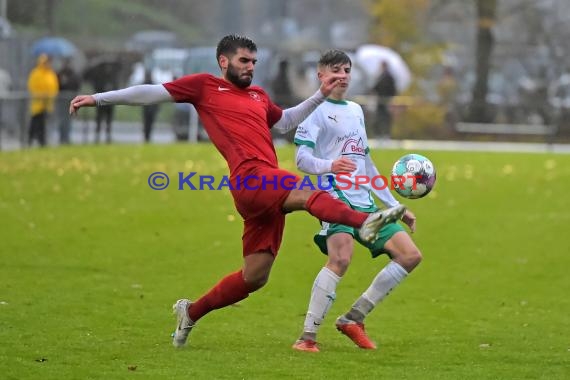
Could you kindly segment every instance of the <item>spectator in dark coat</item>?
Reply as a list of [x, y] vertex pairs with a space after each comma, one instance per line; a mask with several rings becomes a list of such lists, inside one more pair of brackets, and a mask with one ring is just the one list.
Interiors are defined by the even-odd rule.
[[377, 103], [375, 128], [372, 134], [376, 137], [390, 138], [392, 125], [392, 116], [390, 112], [390, 101], [397, 93], [395, 82], [395, 80], [386, 61], [381, 61], [381, 68], [382, 72], [373, 88], [374, 92], [378, 98]]

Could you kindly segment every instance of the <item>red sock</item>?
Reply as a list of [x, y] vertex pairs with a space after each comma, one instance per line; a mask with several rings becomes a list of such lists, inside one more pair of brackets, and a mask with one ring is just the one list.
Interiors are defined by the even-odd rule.
[[194, 322], [198, 321], [204, 315], [213, 310], [225, 307], [235, 303], [248, 297], [249, 292], [243, 277], [241, 270], [226, 276], [209, 291], [190, 306], [189, 311], [189, 317]]
[[322, 221], [347, 225], [356, 228], [360, 228], [368, 216], [368, 214], [353, 210], [343, 202], [341, 200], [333, 198], [330, 194], [325, 191], [318, 191], [310, 196], [305, 206], [308, 212]]

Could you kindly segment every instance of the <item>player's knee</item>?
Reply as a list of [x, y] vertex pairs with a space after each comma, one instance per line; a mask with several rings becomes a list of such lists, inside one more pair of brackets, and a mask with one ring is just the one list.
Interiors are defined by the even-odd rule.
[[405, 253], [402, 257], [403, 264], [401, 265], [409, 272], [411, 272], [414, 268], [418, 266], [422, 260], [422, 255], [419, 249], [415, 247], [410, 247], [412, 248], [407, 249]]
[[333, 268], [333, 270], [336, 274], [341, 276], [345, 273], [349, 266], [351, 261], [351, 257], [340, 256], [342, 257], [337, 257], [330, 259], [329, 260], [329, 266]]
[[413, 259], [416, 266], [420, 264], [420, 263], [423, 259], [423, 257], [419, 249], [415, 248], [413, 251]]
[[283, 206], [283, 208], [287, 211], [308, 210], [307, 203], [309, 199], [314, 192], [310, 190], [300, 190], [296, 189], [291, 191], [288, 196]]
[[327, 241], [328, 255], [328, 266], [332, 268], [334, 272], [341, 276], [345, 273], [351, 262], [352, 254], [354, 246], [353, 245], [353, 237], [348, 234], [336, 234]]
[[262, 275], [250, 276], [246, 278], [244, 278], [244, 280], [250, 292], [254, 292], [254, 291], [258, 290], [267, 284], [269, 277], [268, 273], [267, 275]]

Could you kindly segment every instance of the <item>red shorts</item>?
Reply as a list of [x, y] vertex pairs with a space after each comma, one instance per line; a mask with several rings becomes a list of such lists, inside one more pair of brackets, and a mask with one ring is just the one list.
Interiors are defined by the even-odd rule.
[[253, 161], [242, 164], [232, 175], [231, 181], [233, 189], [231, 192], [237, 209], [244, 220], [243, 245], [243, 256], [260, 252], [271, 252], [275, 257], [281, 244], [285, 223], [285, 214], [282, 208], [284, 203], [290, 192], [299, 180], [297, 175], [281, 169], [271, 167], [261, 161]]

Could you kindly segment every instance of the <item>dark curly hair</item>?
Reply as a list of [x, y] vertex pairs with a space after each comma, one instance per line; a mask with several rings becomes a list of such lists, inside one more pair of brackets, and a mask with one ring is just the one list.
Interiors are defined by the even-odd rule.
[[230, 56], [236, 53], [238, 48], [244, 48], [249, 50], [253, 52], [257, 52], [257, 47], [255, 43], [250, 39], [244, 36], [233, 34], [224, 37], [220, 40], [217, 46], [216, 53], [216, 60], [219, 60], [220, 55]]

